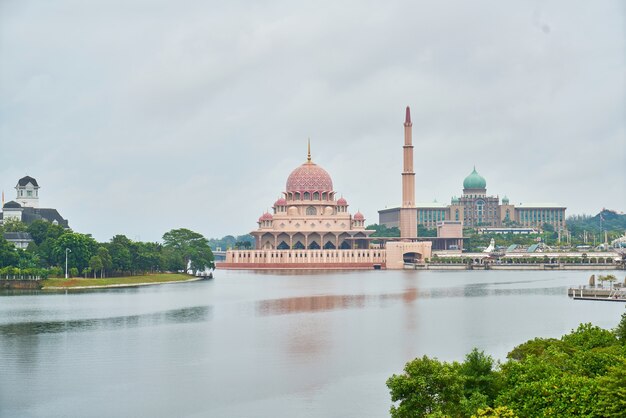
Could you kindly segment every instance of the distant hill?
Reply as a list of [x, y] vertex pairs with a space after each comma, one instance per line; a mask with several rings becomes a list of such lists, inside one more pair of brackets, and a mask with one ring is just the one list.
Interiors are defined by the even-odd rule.
[[605, 231], [618, 231], [622, 232], [626, 230], [626, 214], [622, 214], [616, 211], [607, 209], [604, 209], [595, 216], [585, 215], [574, 215], [567, 218], [566, 223], [569, 230], [574, 234], [584, 230], [586, 231], [595, 233]]

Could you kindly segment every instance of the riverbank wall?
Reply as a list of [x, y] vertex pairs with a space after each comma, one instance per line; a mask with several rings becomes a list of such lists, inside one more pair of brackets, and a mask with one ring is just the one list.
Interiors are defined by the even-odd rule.
[[372, 270], [376, 268], [385, 269], [385, 263], [373, 263], [369, 262], [361, 263], [231, 263], [224, 262], [220, 263], [216, 263], [216, 269], [233, 270]]
[[601, 270], [623, 270], [619, 265], [605, 264], [587, 264], [583, 265], [571, 264], [545, 264], [541, 263], [539, 264], [428, 264], [425, 268], [429, 270], [471, 270], [475, 269], [484, 270], [562, 270], [583, 271], [588, 270], [594, 271]]
[[23, 290], [36, 290], [42, 288], [41, 280], [0, 280], [0, 289]]

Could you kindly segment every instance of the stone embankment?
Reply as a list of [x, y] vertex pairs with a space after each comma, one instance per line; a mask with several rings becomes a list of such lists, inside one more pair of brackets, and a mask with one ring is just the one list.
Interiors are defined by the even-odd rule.
[[471, 270], [475, 269], [486, 270], [577, 270], [585, 271], [586, 270], [618, 270], [622, 269], [620, 265], [614, 264], [558, 264], [554, 263], [522, 264], [495, 264], [491, 263], [487, 264], [436, 264], [430, 263], [426, 268], [430, 270]]
[[11, 280], [0, 279], [0, 289], [25, 290], [36, 290], [42, 288], [41, 280], [15, 280], [11, 279]]

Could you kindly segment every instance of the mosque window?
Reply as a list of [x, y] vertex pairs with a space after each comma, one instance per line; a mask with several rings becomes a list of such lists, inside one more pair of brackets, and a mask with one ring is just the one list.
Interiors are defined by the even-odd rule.
[[311, 216], [317, 215], [317, 212], [315, 208], [316, 207], [310, 206], [306, 208], [306, 215]]
[[313, 200], [319, 200], [320, 198], [320, 196], [318, 192], [315, 192], [313, 195]]
[[299, 201], [300, 199], [300, 193], [295, 193], [295, 200]]
[[310, 194], [309, 192], [305, 192], [304, 195], [304, 200], [310, 200]]

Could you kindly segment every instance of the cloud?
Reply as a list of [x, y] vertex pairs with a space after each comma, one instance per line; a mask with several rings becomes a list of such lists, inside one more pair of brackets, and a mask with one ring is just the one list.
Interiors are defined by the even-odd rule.
[[618, 2], [535, 2], [507, 4], [493, 1], [349, 2], [319, 2], [304, 4], [282, 1], [220, 3], [193, 1], [178, 4], [162, 1], [59, 1], [55, 2], [7, 1], [0, 4], [0, 180], [6, 191], [25, 173], [35, 176], [42, 186], [42, 205], [58, 208], [74, 228], [106, 241], [116, 232], [155, 241], [170, 228], [186, 226], [209, 236], [244, 233], [254, 228], [256, 218], [276, 200], [291, 170], [305, 160], [306, 139], [311, 136], [315, 161], [331, 172], [337, 190], [374, 223], [379, 209], [399, 203], [403, 108], [411, 104], [414, 123], [418, 201], [445, 200], [460, 193], [462, 181], [474, 164], [487, 180], [489, 193], [509, 196], [513, 202], [553, 201], [566, 205], [569, 213], [594, 213], [603, 206], [626, 210], [624, 169], [626, 165], [623, 6]]

